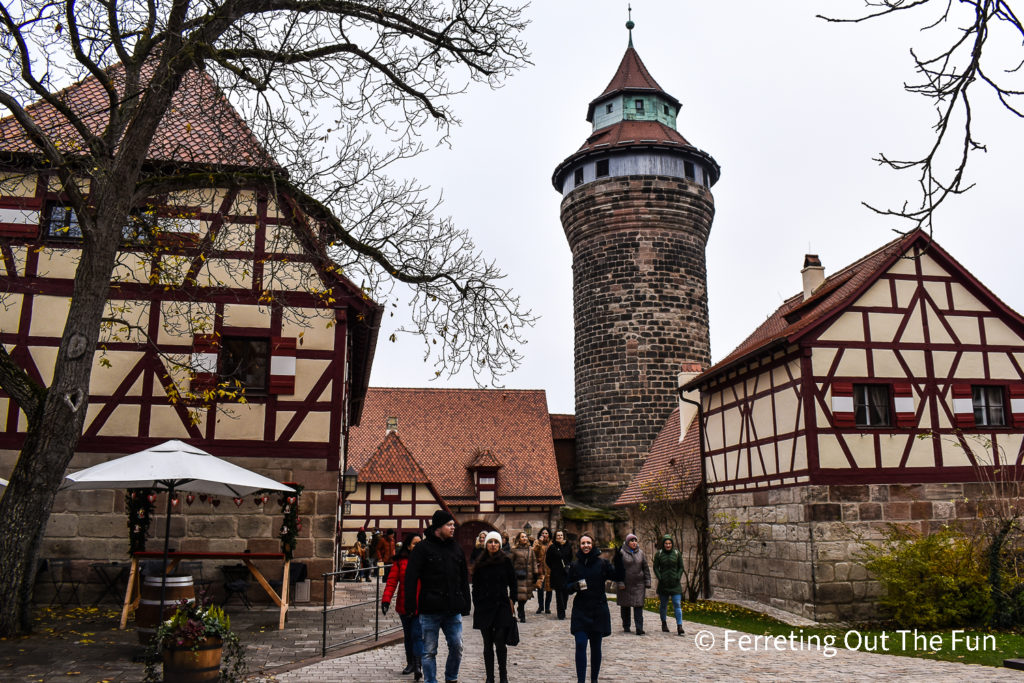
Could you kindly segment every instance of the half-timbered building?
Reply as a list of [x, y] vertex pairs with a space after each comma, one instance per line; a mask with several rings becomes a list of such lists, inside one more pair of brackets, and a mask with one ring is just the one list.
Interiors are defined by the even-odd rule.
[[[124, 228], [119, 260], [108, 295], [107, 317], [92, 375], [87, 416], [72, 468], [87, 466], [175, 437], [277, 479], [303, 485], [300, 510], [304, 523], [294, 555], [314, 573], [332, 570], [338, 507], [338, 474], [350, 425], [357, 423], [366, 390], [380, 316], [380, 308], [338, 272], [328, 255], [318, 224], [295, 198], [273, 188], [237, 180], [229, 186], [213, 185], [146, 198]], [[39, 169], [31, 147], [10, 119], [0, 123], [0, 341], [33, 379], [48, 384], [62, 333], [82, 244], [82, 232], [57, 177]], [[207, 74], [189, 73], [159, 129], [148, 164], [172, 174], [243, 171], [274, 164]], [[122, 492], [60, 493], [41, 553], [81, 561], [123, 559], [128, 548]], [[187, 501], [174, 528], [182, 550], [279, 552], [281, 517], [272, 504], [214, 509], [212, 502]], [[0, 392], [0, 474], [11, 471], [24, 437], [25, 421], [14, 402]], [[101, 110], [106, 97], [99, 83], [90, 78], [60, 93], [65, 104], [78, 112]], [[28, 110], [45, 126], [50, 120], [48, 105], [38, 103]]]
[[872, 616], [870, 598], [878, 588], [855, 560], [854, 536], [876, 537], [886, 521], [909, 525], [925, 532], [956, 519], [973, 518], [979, 498], [1002, 495], [991, 483], [995, 478], [1019, 477], [1024, 439], [1024, 321], [923, 231], [915, 231], [890, 243], [827, 278], [816, 256], [805, 257], [802, 293], [787, 300], [734, 351], [704, 373], [681, 384], [681, 390], [700, 390], [702, 419], [689, 428], [701, 430], [712, 527], [718, 519], [740, 525], [752, 542], [710, 572], [715, 595], [751, 598], [819, 620]]
[[352, 544], [360, 527], [417, 531], [426, 527], [432, 513], [441, 507], [450, 511], [457, 520], [457, 538], [468, 552], [481, 529], [517, 532], [528, 525], [532, 530], [551, 525], [563, 503], [545, 392], [539, 390], [369, 388], [361, 423], [350, 431], [349, 459], [359, 476], [358, 490], [346, 498], [342, 532], [343, 544]]

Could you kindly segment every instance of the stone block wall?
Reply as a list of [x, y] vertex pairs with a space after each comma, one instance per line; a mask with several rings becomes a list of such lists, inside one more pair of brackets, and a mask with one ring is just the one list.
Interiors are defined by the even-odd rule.
[[[74, 576], [83, 582], [80, 591], [83, 604], [91, 603], [100, 590], [99, 580], [89, 566], [93, 562], [128, 561], [129, 542], [124, 490], [98, 490], [94, 491], [62, 491], [56, 497], [40, 552], [42, 558], [70, 558]], [[277, 494], [270, 494], [265, 507], [257, 506], [250, 495], [237, 507], [231, 498], [221, 497], [219, 507], [197, 499], [188, 506], [183, 491], [178, 507], [171, 515], [170, 546], [181, 551], [224, 552], [282, 552], [279, 534], [283, 520]], [[338, 471], [328, 471], [324, 460], [300, 459], [232, 458], [231, 462], [279, 481], [293, 481], [306, 487], [299, 499], [299, 513], [302, 525], [293, 559], [306, 564], [311, 580], [311, 600], [322, 601], [323, 585], [320, 574], [334, 570], [335, 536], [338, 499]], [[150, 526], [147, 550], [158, 551], [163, 549], [166, 497], [160, 493], [155, 504], [155, 514]], [[119, 454], [77, 454], [72, 463], [72, 470], [82, 469], [119, 456]], [[204, 561], [203, 576], [219, 587], [222, 578], [218, 567], [222, 564], [234, 564], [236, 560]], [[53, 590], [43, 576], [36, 583], [35, 601], [49, 603]], [[0, 450], [0, 472], [8, 475], [15, 465], [17, 452]], [[269, 580], [280, 580], [283, 566], [276, 562], [262, 562], [259, 566]], [[248, 597], [256, 603], [269, 603], [269, 598], [254, 580]]]
[[983, 484], [952, 483], [938, 484], [807, 485], [762, 491], [720, 494], [711, 496], [711, 512], [718, 517], [717, 533], [723, 533], [728, 519], [739, 523], [734, 537], [743, 539], [742, 548], [724, 559], [710, 574], [714, 599], [744, 598], [821, 622], [856, 622], [880, 617], [874, 602], [880, 594], [880, 585], [871, 579], [856, 557], [863, 542], [880, 540], [891, 522], [926, 534], [952, 522], [970, 523], [977, 515], [977, 500], [985, 496]]
[[621, 176], [588, 183], [569, 193], [562, 202], [561, 220], [573, 254], [575, 345], [576, 443], [576, 496], [588, 503], [611, 504], [643, 463], [650, 445], [676, 404], [677, 375], [682, 362], [710, 363], [706, 282], [705, 247], [715, 210], [709, 189], [682, 179], [657, 176]]

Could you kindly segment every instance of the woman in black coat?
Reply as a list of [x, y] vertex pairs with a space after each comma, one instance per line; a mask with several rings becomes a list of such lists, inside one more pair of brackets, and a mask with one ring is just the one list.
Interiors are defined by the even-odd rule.
[[474, 606], [473, 628], [480, 630], [483, 639], [486, 683], [494, 683], [494, 652], [497, 651], [500, 683], [508, 683], [507, 670], [507, 652], [506, 637], [513, 624], [513, 602], [517, 593], [517, 585], [512, 561], [501, 549], [501, 536], [496, 532], [489, 532], [486, 537], [484, 553], [478, 558], [474, 571], [474, 580], [472, 586], [472, 598]]
[[605, 581], [621, 581], [613, 565], [601, 557], [593, 537], [589, 534], [582, 534], [579, 541], [580, 549], [568, 572], [567, 589], [569, 593], [575, 593], [573, 604], [570, 629], [574, 635], [576, 644], [576, 664], [578, 683], [586, 683], [587, 659], [587, 646], [589, 641], [591, 652], [591, 683], [598, 681], [601, 662], [601, 638], [611, 635], [611, 624], [605, 589]]
[[545, 558], [545, 563], [548, 567], [550, 572], [550, 583], [555, 593], [557, 614], [558, 620], [564, 620], [568, 597], [566, 585], [567, 579], [567, 572], [573, 561], [571, 545], [567, 542], [564, 531], [560, 530], [555, 533], [555, 538], [548, 548]]

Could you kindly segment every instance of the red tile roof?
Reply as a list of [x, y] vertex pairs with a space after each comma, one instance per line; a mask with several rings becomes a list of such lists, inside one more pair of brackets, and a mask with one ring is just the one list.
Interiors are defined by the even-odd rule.
[[[256, 139], [252, 132], [207, 73], [203, 71], [190, 71], [184, 78], [156, 132], [147, 157], [150, 161], [167, 161], [236, 167], [277, 166]], [[105, 89], [95, 77], [89, 77], [55, 94], [93, 131], [100, 134], [107, 125], [109, 101]], [[66, 150], [83, 147], [81, 135], [49, 103], [38, 101], [25, 108], [36, 123]], [[0, 151], [38, 155], [38, 150], [27, 137], [12, 116], [0, 119]], [[124, 71], [120, 64], [108, 69], [109, 78], [124, 92]], [[144, 70], [143, 78], [151, 72]]]
[[558, 440], [575, 439], [575, 415], [571, 414], [550, 414], [553, 439]]
[[618, 147], [641, 143], [690, 147], [689, 142], [677, 131], [659, 121], [629, 120], [624, 120], [612, 125], [598, 130], [588, 137], [577, 153], [601, 148]]
[[935, 242], [923, 230], [916, 230], [896, 239], [825, 279], [812, 296], [805, 301], [801, 293], [788, 299], [733, 351], [709, 369], [686, 384], [687, 389], [697, 388], [732, 366], [762, 353], [775, 346], [794, 343], [804, 335], [833, 319], [847, 306], [851, 304], [904, 254], [918, 242], [934, 257], [956, 272], [983, 297], [1020, 324], [1024, 324], [1024, 318], [1007, 306]]
[[467, 465], [467, 469], [498, 469], [505, 466], [498, 460], [489, 449], [483, 449], [478, 451]]
[[696, 416], [689, 423], [684, 439], [680, 442], [680, 413], [677, 407], [667, 419], [665, 424], [651, 445], [650, 452], [639, 472], [633, 478], [615, 503], [616, 506], [627, 506], [655, 500], [681, 501], [689, 498], [701, 483], [699, 432]]
[[647, 90], [664, 91], [651, 75], [634, 48], [630, 45], [625, 52], [618, 68], [608, 85], [598, 99], [622, 90]]
[[489, 450], [503, 465], [497, 477], [498, 506], [509, 503], [547, 505], [562, 505], [549, 415], [544, 391], [540, 390], [370, 388], [365, 399], [361, 425], [350, 430], [348, 451], [350, 463], [358, 470], [377, 452], [388, 417], [398, 417], [398, 434], [446, 504], [457, 504], [475, 501], [477, 497], [468, 466], [481, 449]]
[[373, 483], [429, 483], [428, 478], [412, 454], [401, 441], [396, 432], [387, 432], [384, 438], [371, 457], [358, 469], [358, 477], [360, 482]]

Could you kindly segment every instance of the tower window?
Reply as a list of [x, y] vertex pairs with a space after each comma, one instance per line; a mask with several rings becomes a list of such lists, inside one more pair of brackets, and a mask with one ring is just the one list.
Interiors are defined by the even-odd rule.
[[670, 107], [666, 104], [667, 105], [663, 105], [663, 109], [664, 113], [666, 116], [670, 115], [669, 108]]
[[692, 181], [696, 179], [694, 163], [689, 161], [684, 161], [684, 174], [687, 179]]
[[709, 172], [705, 169], [702, 170], [703, 182], [704, 186], [710, 188], [711, 185], [710, 180], [710, 176]]
[[643, 113], [645, 108], [643, 99], [636, 99], [635, 102], [635, 109], [637, 113]]
[[574, 182], [575, 186], [578, 186], [584, 183], [584, 173], [583, 168], [577, 168], [574, 173]]
[[609, 114], [613, 112], [613, 105], [614, 104], [610, 103], [606, 105], [606, 113], [610, 113]]
[[609, 159], [603, 159], [596, 162], [596, 177], [607, 177], [609, 174]]

